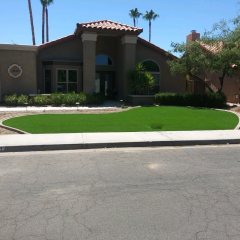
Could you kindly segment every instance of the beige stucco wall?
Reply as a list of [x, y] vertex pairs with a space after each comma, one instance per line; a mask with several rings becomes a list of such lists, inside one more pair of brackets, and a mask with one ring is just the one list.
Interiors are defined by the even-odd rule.
[[[240, 103], [240, 98], [239, 100], [240, 92], [240, 76], [235, 76], [233, 77], [227, 77], [224, 79], [223, 90], [223, 91], [227, 98], [227, 101], [234, 103]], [[206, 77], [218, 88], [220, 87], [219, 78], [218, 80], [219, 75], [217, 74], [210, 74]], [[238, 98], [235, 97], [238, 96]]]
[[[48, 61], [63, 62], [64, 64], [68, 63], [68, 66], [71, 66], [71, 62], [73, 63], [74, 69], [76, 66], [79, 70], [79, 89], [82, 90], [81, 87], [82, 75], [81, 68], [82, 70], [81, 64], [83, 60], [83, 49], [82, 42], [81, 38], [73, 37], [64, 41], [60, 41], [53, 44], [55, 45], [46, 45], [46, 47], [40, 47], [39, 52], [38, 50], [37, 65], [37, 71], [38, 81], [37, 79], [39, 92], [43, 93], [44, 91], [44, 67], [41, 62]], [[55, 67], [53, 67], [53, 88], [56, 87], [56, 83]], [[53, 92], [57, 90], [53, 89]]]
[[[5, 45], [0, 45], [0, 99], [5, 95], [10, 94], [33, 94], [37, 93], [37, 87], [36, 66], [36, 60], [37, 48], [29, 46]], [[16, 79], [8, 75], [8, 69], [12, 64], [16, 64], [22, 67], [24, 73], [20, 77]]]
[[160, 69], [160, 91], [163, 92], [173, 92], [180, 93], [185, 92], [186, 85], [186, 81], [183, 77], [179, 76], [175, 76], [170, 73], [170, 70], [167, 62], [171, 59], [159, 51], [150, 46], [147, 46], [139, 41], [138, 40], [136, 58], [136, 62], [138, 63], [142, 62], [146, 60], [151, 60], [158, 64], [158, 65]]
[[[65, 38], [38, 48], [28, 47], [17, 48], [12, 45], [8, 45], [8, 48], [0, 48], [0, 77], [1, 83], [0, 87], [2, 94], [21, 93], [31, 93], [44, 92], [44, 68], [52, 69], [52, 92], [56, 91], [56, 72], [58, 68], [73, 68], [78, 70], [78, 90], [83, 91], [83, 59], [83, 43], [81, 37], [71, 36]], [[160, 69], [160, 90], [163, 92], [185, 92], [185, 80], [180, 77], [172, 76], [169, 69], [167, 61], [170, 59], [165, 53], [160, 51], [151, 45], [138, 41], [136, 45], [123, 43], [122, 35], [111, 35], [113, 36], [98, 35], [97, 37], [95, 54], [105, 54], [111, 57], [113, 64], [112, 66], [96, 66], [96, 71], [111, 71], [115, 73], [116, 86], [119, 98], [126, 97], [129, 92], [127, 78], [128, 72], [133, 69], [136, 63], [146, 60], [151, 60], [157, 63]], [[7, 69], [13, 63], [19, 64], [23, 69], [23, 75], [18, 79], [14, 79], [8, 76]], [[43, 65], [43, 62], [49, 62], [49, 65]], [[90, 61], [95, 63], [95, 57]], [[90, 75], [92, 70], [88, 70]]]

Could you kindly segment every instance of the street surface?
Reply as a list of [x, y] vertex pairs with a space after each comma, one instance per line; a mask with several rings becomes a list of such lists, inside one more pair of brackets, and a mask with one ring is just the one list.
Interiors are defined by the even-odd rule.
[[53, 152], [17, 153], [0, 153], [0, 240], [144, 240], [240, 240], [240, 145], [222, 146], [170, 148], [149, 148], [65, 151]]

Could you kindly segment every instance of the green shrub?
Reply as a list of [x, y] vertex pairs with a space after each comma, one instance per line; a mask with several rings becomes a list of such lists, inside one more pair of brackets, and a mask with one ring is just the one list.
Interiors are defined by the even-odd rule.
[[9, 106], [23, 106], [29, 103], [29, 97], [27, 95], [23, 95], [23, 94], [18, 96], [15, 94], [11, 95], [8, 95], [4, 97], [4, 103]]
[[77, 100], [77, 94], [75, 93], [65, 93], [67, 94], [62, 94], [62, 103], [65, 105], [72, 106], [76, 104]]
[[23, 106], [29, 103], [29, 97], [27, 95], [23, 95], [23, 94], [17, 97], [17, 105], [22, 106]]
[[53, 93], [52, 95], [51, 93], [50, 100], [51, 104], [57, 106], [63, 105], [64, 103], [64, 94], [60, 93]]
[[183, 106], [205, 107], [220, 108], [222, 108], [226, 106], [226, 98], [224, 94], [220, 93], [209, 93], [198, 95], [200, 94], [193, 94], [187, 93], [183, 94], [169, 93], [159, 93], [155, 95], [155, 99], [156, 103], [162, 105]]
[[154, 84], [155, 81], [153, 76], [151, 73], [146, 71], [143, 65], [144, 64], [138, 63], [140, 64], [137, 64], [134, 70], [130, 72], [130, 80], [131, 78], [130, 84], [131, 94], [138, 94], [142, 95], [149, 94], [150, 90], [153, 88]]
[[86, 95], [85, 93], [69, 93], [65, 94], [61, 93], [54, 93], [50, 95], [37, 95], [31, 98], [26, 95], [22, 95], [18, 96], [16, 94], [4, 96], [4, 103], [9, 106], [22, 106], [26, 104], [26, 103], [31, 104], [37, 106], [43, 106], [50, 105], [59, 106], [63, 105], [72, 106], [76, 106], [76, 102], [77, 103], [82, 106], [88, 104], [101, 104], [103, 103], [105, 99], [103, 95], [99, 94], [90, 94]]
[[62, 105], [72, 106], [76, 106], [77, 101], [80, 105], [85, 105], [86, 103], [86, 94], [82, 93], [68, 93], [64, 94], [60, 93], [53, 93], [55, 94], [51, 94], [50, 99], [52, 104], [57, 106]]
[[4, 97], [4, 103], [9, 106], [16, 106], [18, 102], [18, 98], [16, 94], [12, 94], [14, 95], [8, 95]]
[[77, 103], [78, 101], [80, 105], [86, 105], [87, 101], [87, 95], [84, 93], [80, 93], [78, 94], [77, 95]]
[[37, 95], [33, 97], [32, 100], [32, 104], [38, 106], [42, 106], [51, 105], [51, 102], [50, 95]]

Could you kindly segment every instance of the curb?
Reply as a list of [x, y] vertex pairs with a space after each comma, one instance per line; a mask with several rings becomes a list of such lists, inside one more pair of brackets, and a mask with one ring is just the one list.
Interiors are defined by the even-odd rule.
[[4, 146], [0, 147], [0, 152], [18, 152], [41, 151], [46, 151], [69, 150], [91, 149], [110, 148], [114, 148], [147, 147], [168, 147], [172, 146], [174, 147], [204, 145], [212, 145], [235, 144], [240, 144], [240, 139], [220, 139], [218, 140], [194, 140], [186, 141], [188, 140], [180, 141], [165, 141], [143, 142], [135, 142], [103, 143], [81, 144], [69, 144], [47, 145], [39, 145], [17, 146], [8, 146], [4, 147]]

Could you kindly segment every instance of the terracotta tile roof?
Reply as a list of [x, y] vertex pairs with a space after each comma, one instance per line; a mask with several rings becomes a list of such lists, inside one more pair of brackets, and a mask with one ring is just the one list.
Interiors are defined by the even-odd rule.
[[75, 31], [84, 30], [114, 30], [127, 32], [138, 33], [138, 34], [142, 32], [143, 30], [143, 29], [135, 27], [131, 27], [131, 26], [115, 22], [108, 20], [100, 20], [102, 21], [97, 21], [85, 23], [77, 24], [77, 30]]
[[208, 43], [204, 43], [200, 41], [197, 41], [201, 46], [202, 47], [209, 52], [210, 52], [214, 54], [215, 54], [219, 52], [223, 49], [223, 42], [217, 42], [210, 44], [212, 43], [206, 44]]
[[[223, 49], [224, 45], [224, 43], [222, 41], [213, 43], [214, 44], [208, 44], [198, 41], [202, 48], [209, 52], [213, 54], [217, 54], [218, 53]], [[238, 65], [234, 64], [230, 64], [231, 68], [233, 68], [233, 69], [238, 67]]]

